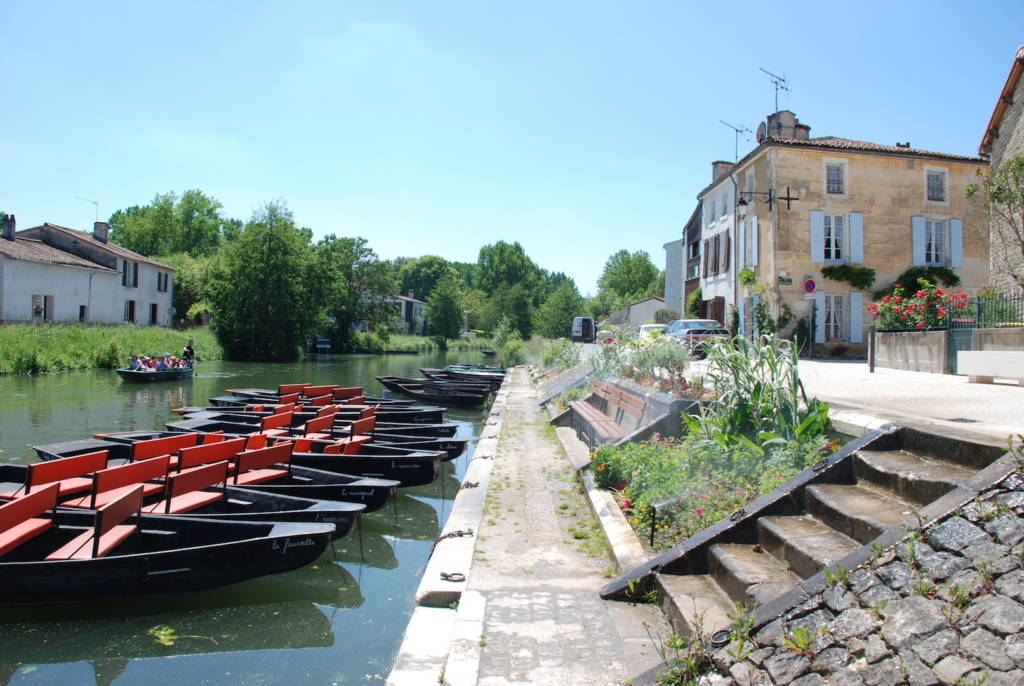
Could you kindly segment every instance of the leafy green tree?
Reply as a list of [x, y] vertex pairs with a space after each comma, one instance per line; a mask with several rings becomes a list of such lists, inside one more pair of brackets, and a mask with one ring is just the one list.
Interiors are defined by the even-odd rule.
[[966, 193], [969, 198], [979, 197], [984, 203], [990, 219], [994, 241], [991, 247], [996, 272], [995, 276], [1006, 276], [1024, 290], [1024, 151], [1011, 158], [985, 176], [981, 182], [967, 187]]
[[398, 275], [401, 282], [401, 293], [407, 295], [411, 290], [415, 298], [426, 301], [438, 281], [449, 274], [459, 275], [446, 259], [436, 256], [428, 255], [410, 259], [403, 264], [398, 271]]
[[486, 328], [484, 322], [488, 304], [487, 296], [481, 290], [470, 288], [465, 288], [463, 292], [463, 310], [467, 313], [468, 325], [469, 330], [483, 330]]
[[225, 245], [219, 254], [211, 274], [209, 293], [212, 314], [211, 325], [229, 359], [271, 361], [287, 361], [296, 359], [305, 340], [323, 327], [322, 302], [326, 287], [325, 272], [315, 259], [306, 233], [295, 227], [292, 214], [281, 200], [265, 204], [257, 209], [237, 239]]
[[427, 300], [427, 321], [431, 332], [440, 347], [446, 349], [448, 340], [458, 337], [463, 323], [462, 297], [460, 279], [454, 271], [445, 275], [438, 281]]
[[541, 286], [542, 295], [544, 300], [556, 291], [565, 283], [569, 283], [576, 289], [574, 280], [562, 272], [550, 272], [541, 268], [542, 283]]
[[626, 250], [620, 250], [609, 257], [605, 264], [599, 283], [600, 289], [610, 291], [623, 298], [634, 300], [647, 296], [657, 285], [660, 272], [652, 262], [647, 252], [641, 251], [630, 253]]
[[240, 222], [221, 217], [221, 203], [197, 190], [188, 190], [179, 198], [175, 193], [157, 194], [149, 205], [132, 207], [114, 212], [110, 218], [112, 241], [122, 246], [148, 256], [163, 256], [178, 253], [185, 253], [194, 256], [206, 256], [216, 251], [224, 236], [238, 233]]
[[586, 302], [586, 306], [592, 317], [597, 318], [606, 316], [617, 310], [621, 309], [631, 302], [627, 298], [607, 289], [601, 289], [596, 296], [592, 297]]
[[583, 313], [584, 301], [570, 279], [563, 282], [554, 292], [550, 294], [537, 311], [535, 322], [536, 332], [545, 337], [553, 339], [570, 336], [571, 332], [572, 318]]
[[476, 267], [475, 263], [457, 262], [449, 262], [450, 265], [458, 274], [463, 283], [464, 287], [471, 287], [473, 284], [473, 277]]
[[537, 266], [525, 253], [518, 241], [510, 244], [499, 240], [496, 244], [481, 247], [474, 275], [474, 286], [493, 297], [499, 290], [520, 285], [530, 297], [533, 304], [540, 302], [534, 299], [539, 293], [538, 289], [541, 283], [541, 271]]
[[533, 312], [532, 295], [522, 283], [514, 286], [498, 288], [489, 298], [483, 320], [485, 329], [493, 331], [503, 316], [508, 317], [512, 327], [519, 332], [523, 338], [528, 338], [533, 330], [532, 326]]
[[317, 266], [326, 284], [324, 303], [333, 320], [330, 336], [339, 350], [351, 350], [353, 346], [353, 324], [361, 323], [386, 341], [399, 314], [391, 300], [398, 287], [398, 278], [392, 263], [379, 260], [364, 238], [339, 238], [330, 233], [314, 246]]
[[161, 257], [161, 262], [175, 269], [173, 277], [172, 305], [175, 309], [175, 319], [188, 324], [199, 324], [202, 314], [209, 314], [210, 306], [208, 299], [210, 276], [213, 259], [209, 257], [193, 257], [184, 252]]

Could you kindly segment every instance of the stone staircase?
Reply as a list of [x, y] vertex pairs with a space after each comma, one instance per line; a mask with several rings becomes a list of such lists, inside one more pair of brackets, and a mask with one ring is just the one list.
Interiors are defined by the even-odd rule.
[[759, 626], [807, 597], [807, 580], [822, 576], [822, 569], [840, 563], [850, 570], [872, 555], [871, 543], [880, 545], [894, 541], [957, 506], [949, 502], [972, 497], [964, 485], [1006, 452], [999, 447], [977, 444], [902, 427], [889, 427], [856, 440], [843, 450], [729, 517], [606, 587], [602, 595], [612, 598], [622, 586], [656, 588], [662, 607], [677, 632], [713, 634], [729, 627], [739, 604], [754, 611]]

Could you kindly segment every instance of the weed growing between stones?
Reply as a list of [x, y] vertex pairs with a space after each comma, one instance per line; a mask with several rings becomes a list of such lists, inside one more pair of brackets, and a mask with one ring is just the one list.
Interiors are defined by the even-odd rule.
[[693, 633], [687, 637], [673, 632], [663, 636], [660, 632], [654, 631], [646, 621], [644, 627], [665, 667], [658, 674], [656, 684], [660, 686], [689, 686], [696, 683], [701, 675], [714, 669], [710, 649], [710, 640], [703, 630], [703, 618], [698, 616]]

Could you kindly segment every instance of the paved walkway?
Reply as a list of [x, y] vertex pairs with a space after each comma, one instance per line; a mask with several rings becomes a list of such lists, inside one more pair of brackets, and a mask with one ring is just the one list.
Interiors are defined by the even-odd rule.
[[620, 685], [659, 662], [643, 623], [664, 633], [662, 614], [653, 606], [638, 606], [601, 600], [597, 594], [611, 565], [568, 461], [553, 431], [546, 429], [548, 418], [537, 406], [536, 392], [524, 368], [517, 368], [509, 381], [511, 388], [467, 591], [480, 593], [485, 604], [477, 685], [504, 686], [511, 684], [547, 684], [591, 686]]
[[872, 415], [880, 420], [895, 422], [939, 432], [955, 432], [961, 435], [986, 438], [1004, 444], [1009, 435], [1024, 433], [1024, 387], [1010, 384], [985, 384], [969, 383], [966, 376], [907, 371], [879, 368], [872, 374], [864, 361], [801, 360], [799, 364], [800, 375], [808, 394], [829, 402], [835, 409], [847, 409]]

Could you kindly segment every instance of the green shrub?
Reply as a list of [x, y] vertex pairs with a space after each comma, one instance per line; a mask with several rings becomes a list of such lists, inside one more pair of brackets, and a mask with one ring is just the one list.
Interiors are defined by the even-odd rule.
[[947, 287], [956, 287], [960, 285], [960, 279], [950, 267], [932, 267], [916, 266], [908, 269], [904, 272], [891, 284], [884, 289], [874, 292], [873, 297], [877, 300], [887, 295], [891, 295], [896, 288], [908, 287], [912, 284], [917, 284], [921, 278], [933, 284], [941, 283]]
[[353, 345], [353, 352], [377, 354], [382, 353], [386, 349], [387, 341], [374, 332], [358, 332], [352, 337]]
[[523, 341], [518, 336], [507, 340], [501, 349], [500, 354], [502, 363], [507, 367], [509, 367], [521, 364], [525, 361], [525, 346]]
[[854, 288], [860, 290], [869, 290], [874, 284], [876, 276], [875, 270], [867, 267], [859, 267], [848, 264], [840, 264], [838, 265], [830, 265], [822, 268], [821, 273], [827, 278], [839, 282], [846, 282]]
[[561, 370], [571, 368], [579, 364], [581, 352], [580, 347], [571, 341], [564, 339], [546, 342], [541, 353], [541, 363], [544, 368]]
[[113, 338], [96, 350], [95, 357], [95, 366], [105, 369], [116, 369], [120, 367], [126, 366], [127, 357], [117, 342]]
[[686, 300], [685, 311], [688, 318], [700, 318], [700, 307], [702, 300], [702, 293], [701, 288], [698, 287], [687, 296]]

